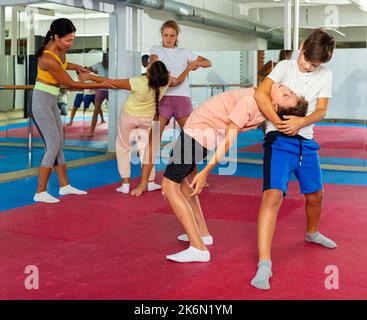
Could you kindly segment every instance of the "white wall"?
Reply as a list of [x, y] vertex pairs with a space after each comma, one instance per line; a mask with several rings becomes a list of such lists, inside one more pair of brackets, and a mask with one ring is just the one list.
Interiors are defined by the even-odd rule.
[[[77, 30], [76, 34], [97, 35], [105, 35], [109, 34], [109, 20], [106, 16], [106, 18], [81, 19], [71, 19]], [[40, 35], [45, 36], [45, 35], [49, 29], [50, 23], [51, 25], [52, 20], [43, 20], [38, 22], [39, 26], [36, 30], [36, 35]]]
[[[14, 80], [14, 75], [12, 71], [14, 66], [14, 57], [8, 56], [0, 56], [0, 64], [1, 68], [0, 77], [0, 83], [3, 84], [12, 84]], [[0, 112], [2, 112], [10, 110], [13, 108], [13, 101], [14, 91], [0, 90]]]
[[346, 119], [367, 120], [367, 49], [337, 49], [334, 54], [332, 60], [327, 64], [333, 72], [333, 96], [330, 102], [326, 118], [337, 119]]

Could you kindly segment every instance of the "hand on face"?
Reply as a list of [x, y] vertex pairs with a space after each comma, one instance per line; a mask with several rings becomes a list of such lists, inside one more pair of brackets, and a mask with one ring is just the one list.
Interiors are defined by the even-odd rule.
[[284, 115], [283, 118], [286, 119], [277, 124], [277, 127], [279, 131], [287, 135], [293, 136], [297, 134], [298, 134], [299, 131], [304, 125], [305, 118], [303, 117], [294, 116], [290, 115]]

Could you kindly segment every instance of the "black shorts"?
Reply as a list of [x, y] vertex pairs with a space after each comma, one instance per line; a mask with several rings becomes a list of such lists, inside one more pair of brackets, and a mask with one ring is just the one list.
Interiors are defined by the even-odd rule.
[[181, 133], [175, 144], [171, 153], [171, 157], [164, 173], [164, 177], [177, 183], [181, 183], [185, 177], [194, 171], [196, 164], [202, 161], [207, 156], [208, 150], [202, 146], [195, 140], [192, 137], [181, 131]]

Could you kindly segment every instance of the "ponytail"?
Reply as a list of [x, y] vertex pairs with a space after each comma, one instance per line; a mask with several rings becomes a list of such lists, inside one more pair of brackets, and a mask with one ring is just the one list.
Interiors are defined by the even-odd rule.
[[160, 99], [160, 89], [159, 87], [154, 89], [155, 93], [156, 113], [155, 111], [154, 120], [157, 121], [158, 121], [159, 117], [159, 113]]
[[155, 95], [155, 101], [156, 109], [155, 113], [154, 120], [158, 120], [159, 116], [160, 94], [160, 88], [163, 87], [167, 86], [169, 83], [169, 74], [167, 69], [164, 63], [160, 61], [155, 61], [157, 62], [152, 63], [149, 68], [148, 71], [148, 84], [149, 88], [153, 90]]
[[42, 46], [36, 53], [36, 57], [41, 57], [48, 43], [52, 40], [53, 36], [52, 32], [49, 30], [47, 33]]

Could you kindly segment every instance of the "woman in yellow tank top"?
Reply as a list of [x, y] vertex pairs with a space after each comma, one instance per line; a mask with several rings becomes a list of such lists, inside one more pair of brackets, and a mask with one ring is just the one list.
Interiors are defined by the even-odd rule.
[[108, 80], [102, 83], [83, 83], [74, 81], [65, 70], [86, 71], [82, 66], [66, 62], [66, 52], [72, 47], [75, 36], [76, 28], [70, 20], [62, 18], [53, 21], [47, 34], [42, 47], [36, 54], [38, 58], [38, 72], [35, 86], [33, 91], [32, 104], [32, 117], [37, 128], [44, 141], [46, 147], [46, 151], [44, 155], [40, 166], [37, 192], [34, 197], [34, 201], [40, 202], [53, 203], [60, 201], [46, 192], [47, 184], [53, 168], [56, 171], [60, 186], [59, 195], [77, 194], [86, 194], [86, 192], [76, 189], [69, 184], [66, 172], [66, 166], [62, 148], [63, 148], [63, 129], [57, 102], [60, 86], [82, 90], [86, 89], [115, 88]]

